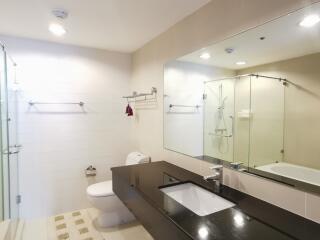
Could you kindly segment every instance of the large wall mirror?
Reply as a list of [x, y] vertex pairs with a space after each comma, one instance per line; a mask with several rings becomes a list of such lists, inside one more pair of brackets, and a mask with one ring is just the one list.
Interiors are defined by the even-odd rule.
[[279, 181], [307, 191], [320, 193], [320, 17], [320, 2], [220, 42], [181, 57], [166, 64], [164, 72], [164, 148], [209, 161], [220, 161], [233, 167]]

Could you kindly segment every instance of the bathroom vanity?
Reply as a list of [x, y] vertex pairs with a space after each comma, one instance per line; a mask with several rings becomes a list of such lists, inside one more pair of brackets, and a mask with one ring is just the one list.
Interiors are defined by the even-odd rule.
[[[201, 176], [167, 162], [162, 161], [152, 163], [112, 168], [113, 188], [114, 192], [136, 217], [155, 239], [193, 239], [238, 240], [242, 239], [249, 240], [277, 240], [298, 239], [315, 240], [320, 238], [320, 225], [316, 223], [243, 193], [223, 185], [218, 190], [212, 182], [205, 182]], [[219, 208], [211, 207], [209, 203], [216, 204]]]

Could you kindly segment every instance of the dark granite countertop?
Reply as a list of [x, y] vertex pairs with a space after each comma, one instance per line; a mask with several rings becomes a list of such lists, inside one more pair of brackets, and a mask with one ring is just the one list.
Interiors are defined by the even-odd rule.
[[[218, 193], [214, 188], [214, 184], [204, 181], [201, 176], [169, 163], [163, 161], [153, 163], [111, 168], [113, 173], [118, 175], [138, 192], [152, 207], [156, 209], [192, 239], [238, 240], [285, 240], [289, 239], [308, 240], [320, 240], [320, 225], [297, 215], [226, 186], [222, 186], [221, 190]], [[236, 204], [234, 207], [205, 216], [200, 217], [163, 193], [160, 188], [169, 184], [178, 184], [183, 182], [191, 182], [204, 188]], [[173, 183], [168, 180], [178, 180], [179, 183]], [[294, 201], [294, 199], [288, 199], [288, 201]]]

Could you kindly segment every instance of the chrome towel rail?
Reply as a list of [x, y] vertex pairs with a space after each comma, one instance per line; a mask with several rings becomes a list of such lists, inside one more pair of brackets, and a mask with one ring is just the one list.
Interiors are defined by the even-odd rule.
[[150, 93], [140, 93], [138, 94], [137, 92], [133, 92], [133, 94], [129, 96], [123, 96], [123, 98], [129, 99], [134, 98], [145, 97], [155, 95], [157, 93], [157, 89], [154, 87], [153, 86]]
[[170, 103], [169, 108], [178, 107], [184, 107], [189, 108], [187, 107], [192, 108], [198, 108], [202, 107], [199, 105], [181, 105], [171, 104]]
[[84, 106], [84, 102], [36, 102], [30, 101], [29, 104], [30, 106], [39, 105], [80, 105], [78, 106], [82, 107]]
[[[157, 102], [157, 88], [153, 87], [152, 86], [150, 93], [141, 93], [133, 92], [133, 94], [129, 96], [123, 96], [123, 98], [127, 99], [128, 104], [131, 103], [142, 103], [153, 102]], [[130, 100], [131, 99], [133, 100]]]

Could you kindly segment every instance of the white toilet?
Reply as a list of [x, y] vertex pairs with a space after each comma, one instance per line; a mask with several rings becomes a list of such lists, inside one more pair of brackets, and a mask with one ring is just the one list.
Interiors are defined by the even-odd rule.
[[[98, 183], [91, 185], [87, 188], [87, 192], [88, 198], [92, 205], [100, 211], [97, 220], [97, 224], [102, 228], [115, 226], [121, 224], [129, 222], [135, 219], [135, 218], [127, 208], [113, 192], [112, 187], [112, 180]], [[126, 165], [131, 165], [150, 162], [150, 158], [138, 152], [131, 152], [127, 157], [126, 161]]]

